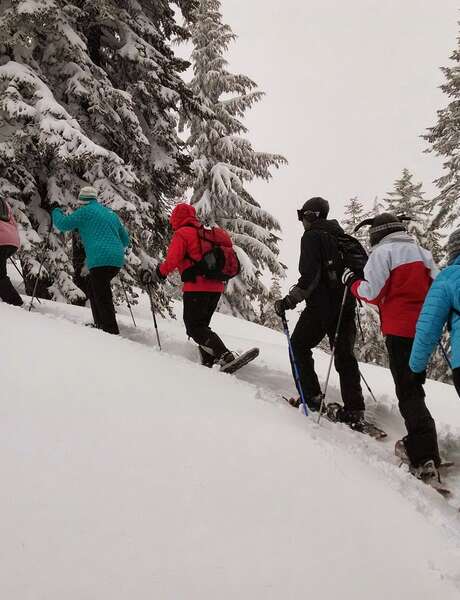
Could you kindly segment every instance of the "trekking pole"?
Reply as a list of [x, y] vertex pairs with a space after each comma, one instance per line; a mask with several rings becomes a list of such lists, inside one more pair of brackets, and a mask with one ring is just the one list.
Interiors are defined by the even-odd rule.
[[25, 283], [24, 275], [23, 274], [18, 267], [12, 257], [9, 257], [9, 259], [11, 263], [19, 274], [24, 282]]
[[336, 344], [338, 336], [343, 315], [344, 308], [348, 292], [348, 288], [349, 287], [345, 286], [343, 297], [339, 314], [336, 330], [334, 336], [333, 342], [331, 346], [331, 356], [329, 364], [325, 383], [324, 390], [322, 394], [321, 402], [318, 419], [317, 423], [320, 424], [321, 417], [328, 386], [332, 365], [335, 356]]
[[126, 302], [130, 312], [131, 316], [133, 322], [135, 327], [137, 328], [137, 326], [134, 317], [130, 302], [129, 301], [125, 285], [121, 278], [120, 277], [120, 282], [125, 296]]
[[440, 348], [444, 358], [450, 369], [452, 370], [452, 365], [445, 348], [441, 341], [439, 341], [439, 346]]
[[377, 400], [375, 396], [367, 382], [362, 373], [360, 369], [359, 371], [359, 374], [369, 393], [375, 402], [377, 403]]
[[308, 412], [301, 384], [300, 379], [298, 368], [295, 359], [292, 347], [290, 335], [286, 317], [285, 315], [281, 316], [284, 332], [288, 342], [289, 354], [293, 368], [295, 380], [301, 399], [303, 405], [305, 416], [308, 416]]
[[[11, 263], [14, 267], [21, 277], [24, 283], [24, 287], [26, 285], [25, 282], [25, 278], [23, 273], [18, 267], [16, 263], [11, 256], [9, 259]], [[37, 301], [41, 304], [41, 300], [37, 297]]]
[[49, 243], [49, 241], [52, 229], [52, 225], [51, 225], [46, 238], [41, 259], [39, 268], [35, 282], [32, 295], [31, 300], [29, 307], [29, 312], [31, 311], [36, 293], [37, 292], [38, 284], [41, 272], [44, 262]]
[[150, 301], [151, 310], [153, 318], [158, 344], [160, 351], [162, 350], [159, 333], [157, 323], [154, 306], [151, 290], [151, 284], [147, 284], [147, 288]]

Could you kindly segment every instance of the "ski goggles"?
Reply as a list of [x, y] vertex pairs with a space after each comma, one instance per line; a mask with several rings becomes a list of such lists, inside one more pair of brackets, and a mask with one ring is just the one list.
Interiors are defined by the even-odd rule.
[[315, 220], [320, 217], [320, 212], [318, 211], [311, 211], [300, 209], [298, 211], [297, 209], [298, 219], [299, 221], [308, 220], [306, 221], [311, 222]]

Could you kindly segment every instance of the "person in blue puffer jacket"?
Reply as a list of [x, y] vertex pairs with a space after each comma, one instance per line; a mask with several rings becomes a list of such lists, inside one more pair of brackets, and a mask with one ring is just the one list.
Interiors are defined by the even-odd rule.
[[450, 330], [452, 351], [451, 361], [453, 372], [453, 379], [457, 392], [460, 397], [460, 229], [456, 229], [449, 238], [447, 245], [448, 265], [435, 279], [426, 297], [416, 328], [416, 334], [410, 358], [410, 366], [415, 378], [421, 381], [425, 379], [427, 363], [440, 340], [444, 326], [447, 324]]
[[118, 334], [119, 330], [116, 319], [110, 282], [118, 273], [125, 263], [125, 250], [129, 244], [129, 235], [116, 213], [98, 202], [96, 189], [90, 185], [80, 189], [79, 200], [84, 205], [70, 214], [65, 216], [61, 209], [56, 207], [52, 211], [52, 218], [53, 224], [59, 231], [69, 231], [78, 230], [86, 255], [86, 264], [89, 270], [89, 290], [90, 302], [95, 326], [109, 333]]

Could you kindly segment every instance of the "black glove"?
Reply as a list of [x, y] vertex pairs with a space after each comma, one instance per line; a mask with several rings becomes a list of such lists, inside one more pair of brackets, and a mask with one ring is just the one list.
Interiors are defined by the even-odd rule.
[[163, 283], [167, 278], [161, 274], [158, 264], [154, 272], [149, 269], [145, 268], [140, 269], [138, 274], [140, 282], [145, 285], [150, 285], [154, 284]]
[[276, 300], [274, 304], [274, 309], [277, 315], [281, 317], [285, 317], [285, 311], [293, 309], [297, 305], [297, 301], [289, 295], [287, 295], [282, 299]]
[[424, 385], [426, 381], [426, 370], [424, 370], [424, 371], [416, 373], [411, 371], [411, 379], [416, 383], [422, 385]]
[[48, 212], [50, 215], [52, 212], [55, 208], [61, 208], [60, 204], [59, 204], [56, 202], [51, 202], [53, 203], [41, 205], [43, 206], [41, 207]]
[[345, 268], [345, 269], [342, 276], [342, 283], [349, 288], [353, 285], [352, 284], [360, 279], [351, 269], [347, 268]]

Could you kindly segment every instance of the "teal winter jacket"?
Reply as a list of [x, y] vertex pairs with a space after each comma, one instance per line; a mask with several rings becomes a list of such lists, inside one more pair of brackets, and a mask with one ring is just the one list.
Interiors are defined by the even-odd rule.
[[416, 326], [416, 333], [410, 359], [410, 367], [412, 371], [418, 373], [426, 369], [430, 357], [440, 339], [445, 324], [451, 325], [451, 345], [452, 353], [451, 360], [453, 369], [460, 367], [460, 255], [452, 265], [445, 268], [435, 279], [427, 295]]
[[110, 209], [102, 205], [95, 199], [88, 202], [69, 215], [64, 215], [60, 208], [55, 208], [52, 212], [53, 225], [61, 231], [67, 231], [78, 230], [86, 253], [86, 262], [89, 269], [96, 267], [110, 266], [121, 268], [124, 264], [124, 252], [129, 243], [129, 235], [116, 213]]

